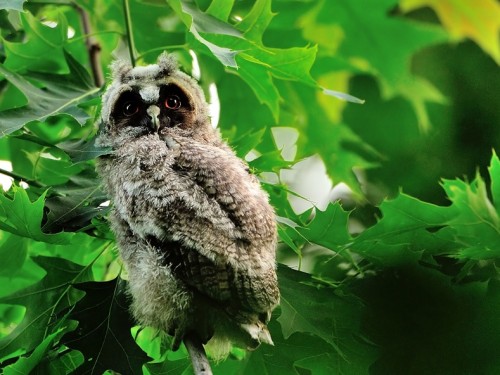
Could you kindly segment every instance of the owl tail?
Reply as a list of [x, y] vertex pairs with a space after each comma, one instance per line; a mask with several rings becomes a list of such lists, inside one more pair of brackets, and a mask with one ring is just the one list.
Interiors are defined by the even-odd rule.
[[262, 343], [270, 345], [274, 345], [271, 335], [265, 323], [258, 319], [258, 317], [252, 314], [244, 323], [240, 321], [240, 323], [233, 322], [223, 319], [218, 322], [221, 324], [216, 327], [214, 336], [210, 339], [205, 347], [211, 358], [218, 360], [224, 359], [229, 353], [233, 345], [248, 350], [254, 350]]

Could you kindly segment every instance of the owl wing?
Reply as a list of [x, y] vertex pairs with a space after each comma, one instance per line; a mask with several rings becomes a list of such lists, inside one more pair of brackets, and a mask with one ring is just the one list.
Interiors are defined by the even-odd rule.
[[263, 314], [261, 320], [266, 323], [268, 319], [267, 313], [277, 302], [279, 298], [279, 291], [277, 287], [276, 276], [274, 270], [270, 270], [267, 274], [255, 274], [251, 276], [245, 271], [237, 270], [228, 263], [216, 263], [192, 248], [188, 248], [177, 242], [167, 241], [159, 241], [151, 237], [148, 242], [160, 252], [163, 264], [169, 267], [172, 273], [195, 292], [209, 298], [218, 306], [225, 306], [226, 310], [235, 312], [242, 309], [249, 312]]
[[231, 302], [248, 311], [266, 313], [276, 306], [279, 300], [279, 294], [275, 269], [275, 256], [276, 232], [273, 211], [256, 178], [248, 173], [246, 165], [227, 148], [221, 148], [195, 142], [190, 140], [183, 143], [174, 165], [170, 167], [175, 175], [171, 175], [187, 194], [177, 194], [175, 200], [169, 202], [164, 229], [167, 234], [163, 239], [151, 238], [147, 240], [162, 252], [164, 261], [179, 278], [198, 292], [220, 303]]

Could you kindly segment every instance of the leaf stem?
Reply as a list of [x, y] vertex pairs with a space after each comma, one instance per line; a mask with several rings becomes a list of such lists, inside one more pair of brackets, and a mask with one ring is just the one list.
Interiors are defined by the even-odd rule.
[[123, 5], [125, 20], [126, 31], [128, 43], [129, 50], [129, 54], [132, 66], [135, 67], [135, 61], [136, 63], [135, 54], [135, 46], [134, 42], [132, 26], [130, 13], [130, 9], [128, 0], [123, 0]]
[[15, 180], [19, 181], [23, 181], [27, 183], [29, 185], [35, 186], [41, 188], [45, 186], [36, 181], [25, 178], [13, 172], [0, 168], [0, 174], [2, 174], [12, 178]]
[[85, 41], [88, 53], [94, 81], [95, 87], [102, 87], [104, 84], [104, 77], [101, 64], [100, 63], [100, 54], [101, 48], [99, 44], [91, 35], [91, 26], [89, 17], [87, 12], [83, 8], [76, 4], [75, 5], [76, 9], [80, 15], [83, 28], [83, 32], [85, 35]]

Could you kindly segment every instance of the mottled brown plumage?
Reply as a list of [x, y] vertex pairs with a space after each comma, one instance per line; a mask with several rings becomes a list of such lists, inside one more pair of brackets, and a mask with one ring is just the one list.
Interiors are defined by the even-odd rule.
[[133, 314], [139, 323], [161, 329], [173, 335], [176, 347], [186, 334], [194, 333], [204, 342], [211, 340], [228, 348], [229, 342], [244, 348], [256, 348], [260, 342], [272, 343], [266, 324], [279, 299], [275, 267], [276, 230], [274, 213], [255, 176], [249, 173], [248, 168], [221, 139], [217, 131], [211, 127], [207, 106], [202, 92], [195, 80], [178, 70], [174, 60], [163, 53], [155, 65], [133, 68], [122, 62], [113, 64], [113, 80], [103, 96], [102, 118], [104, 129], [98, 138], [98, 144], [111, 147], [112, 153], [98, 160], [98, 171], [113, 202], [113, 210], [110, 218], [123, 260], [128, 270]]

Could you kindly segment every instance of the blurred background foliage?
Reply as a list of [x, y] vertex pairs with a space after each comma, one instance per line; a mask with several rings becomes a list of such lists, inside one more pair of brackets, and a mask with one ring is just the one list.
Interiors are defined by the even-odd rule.
[[[98, 130], [102, 76], [115, 58], [132, 59], [139, 65], [153, 63], [164, 49], [177, 57], [183, 69], [199, 80], [211, 105], [213, 122], [240, 156], [247, 160], [269, 194], [278, 216], [280, 242], [278, 253], [282, 301], [270, 324], [275, 345], [247, 353], [235, 348], [228, 360], [214, 365], [215, 374], [498, 374], [500, 370], [500, 285], [498, 271], [500, 252], [500, 163], [493, 150], [500, 150], [500, 48], [499, 43], [500, 5], [492, 0], [133, 0], [5, 0], [0, 2], [0, 173], [3, 190], [0, 201], [0, 358], [5, 374], [102, 373], [109, 370], [124, 374], [190, 374], [186, 351], [170, 352], [168, 338], [134, 325], [127, 314], [121, 266], [106, 219], [109, 207], [94, 170], [94, 159], [104, 151], [95, 148], [92, 141]], [[337, 99], [344, 92], [366, 101], [363, 105]]]

